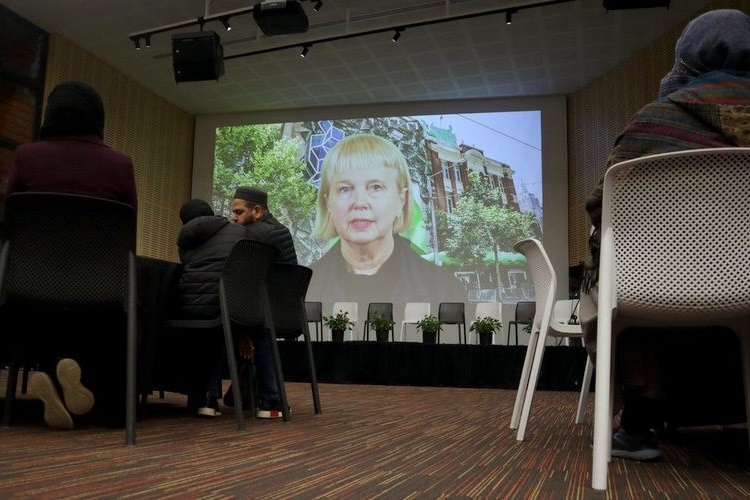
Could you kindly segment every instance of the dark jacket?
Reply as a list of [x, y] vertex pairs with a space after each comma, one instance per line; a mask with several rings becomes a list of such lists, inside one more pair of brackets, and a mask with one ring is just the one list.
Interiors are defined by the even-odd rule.
[[220, 313], [218, 290], [222, 270], [234, 244], [246, 235], [245, 226], [232, 223], [225, 218], [216, 216], [202, 216], [191, 220], [182, 227], [177, 242], [179, 254], [183, 269], [178, 282], [178, 294], [177, 317], [184, 319], [206, 319], [218, 317]]
[[293, 240], [291, 234], [287, 228], [272, 216], [271, 212], [267, 212], [261, 219], [246, 226], [246, 238], [271, 244], [277, 248], [277, 262], [283, 263], [294, 264], [298, 263]]

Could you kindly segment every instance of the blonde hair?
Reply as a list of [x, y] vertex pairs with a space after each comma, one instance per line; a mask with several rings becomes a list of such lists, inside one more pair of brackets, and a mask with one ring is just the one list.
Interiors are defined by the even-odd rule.
[[412, 211], [411, 196], [411, 181], [406, 160], [400, 150], [388, 140], [372, 134], [359, 134], [345, 138], [336, 144], [327, 154], [323, 162], [320, 185], [317, 196], [317, 212], [313, 235], [323, 239], [329, 239], [337, 235], [327, 208], [326, 197], [331, 186], [331, 178], [335, 175], [357, 169], [368, 169], [381, 166], [396, 169], [398, 173], [397, 180], [397, 187], [399, 192], [405, 189], [405, 197], [400, 216], [393, 225], [393, 232], [397, 233], [409, 228], [411, 224]]

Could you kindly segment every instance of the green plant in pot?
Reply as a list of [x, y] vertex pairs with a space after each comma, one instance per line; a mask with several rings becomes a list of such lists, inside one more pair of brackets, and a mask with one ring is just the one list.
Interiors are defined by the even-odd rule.
[[442, 331], [442, 323], [435, 315], [428, 315], [415, 323], [417, 330], [423, 334], [423, 343], [433, 344], [436, 343], [436, 338], [439, 331]]
[[323, 316], [323, 322], [331, 331], [333, 341], [342, 342], [346, 331], [352, 330], [354, 323], [349, 317], [347, 312], [341, 310], [337, 313], [329, 316]]
[[470, 331], [476, 332], [479, 337], [479, 341], [481, 345], [492, 345], [492, 335], [495, 333], [501, 333], [502, 323], [499, 319], [488, 316], [483, 317], [479, 316], [470, 326]]
[[392, 319], [387, 318], [380, 315], [375, 315], [369, 322], [369, 329], [376, 331], [376, 337], [378, 342], [387, 342], [388, 338], [388, 334], [390, 330], [391, 330], [395, 323]]

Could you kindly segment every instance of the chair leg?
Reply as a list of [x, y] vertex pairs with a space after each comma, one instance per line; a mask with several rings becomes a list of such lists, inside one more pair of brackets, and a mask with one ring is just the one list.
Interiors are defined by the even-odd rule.
[[316, 371], [312, 346], [310, 339], [309, 333], [306, 329], [303, 333], [306, 344], [308, 357], [308, 363], [310, 370], [311, 388], [314, 406], [314, 411], [316, 415], [322, 414]]
[[14, 356], [8, 370], [8, 379], [6, 385], [6, 391], [5, 404], [3, 414], [3, 427], [10, 427], [12, 424], [12, 411], [15, 400], [18, 377], [19, 365], [20, 365], [16, 356]]
[[21, 389], [21, 393], [25, 395], [26, 393], [27, 395], [28, 385], [29, 373], [30, 369], [28, 365], [29, 364], [25, 364], [23, 368], [22, 378]]
[[[272, 352], [274, 367], [276, 374], [278, 388], [283, 410], [283, 420], [286, 422], [290, 421], [291, 417], [285, 387], [281, 362], [277, 341], [274, 330], [270, 328], [270, 333], [269, 331]], [[268, 310], [267, 314], [272, 314]]]
[[[225, 342], [225, 347], [227, 354], [227, 361], [230, 373], [231, 385], [233, 393], [235, 418], [237, 426], [237, 430], [245, 430], [245, 424], [241, 392], [233, 339], [231, 327], [231, 321], [228, 312], [225, 307], [222, 307], [222, 319]], [[220, 289], [220, 300], [222, 304], [226, 304], [223, 294], [223, 289]]]
[[529, 381], [529, 377], [533, 360], [535, 343], [536, 343], [538, 334], [532, 333], [529, 339], [529, 344], [526, 351], [525, 359], [520, 377], [518, 389], [511, 419], [510, 429], [518, 429], [522, 407]]
[[585, 413], [593, 372], [593, 363], [587, 353], [586, 358], [586, 364], [583, 377], [581, 391], [579, 397], [578, 409], [577, 410], [575, 422], [577, 424], [581, 424], [585, 423]]
[[540, 369], [543, 359], [546, 341], [546, 336], [538, 332], [532, 361], [531, 370], [527, 383], [526, 392], [521, 413], [518, 429], [517, 437], [517, 441], [523, 441], [525, 438], [525, 433], [530, 414], [531, 406], [533, 401], [533, 397], [538, 383]]

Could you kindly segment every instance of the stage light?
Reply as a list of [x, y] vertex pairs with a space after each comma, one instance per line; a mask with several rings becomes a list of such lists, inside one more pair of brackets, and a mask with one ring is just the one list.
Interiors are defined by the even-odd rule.
[[318, 0], [315, 4], [313, 8], [313, 9], [315, 12], [319, 12], [323, 5], [323, 2], [320, 0]]
[[141, 49], [140, 44], [140, 37], [133, 37], [130, 39], [134, 42], [135, 50], [139, 50]]
[[220, 19], [221, 22], [227, 31], [231, 31], [232, 27], [229, 22], [229, 17], [225, 17]]
[[401, 32], [404, 30], [401, 28], [397, 28], [392, 38], [392, 42], [396, 44], [401, 36]]
[[152, 47], [151, 46], [151, 35], [146, 35], [145, 38], [145, 46], [148, 48]]
[[311, 46], [310, 44], [304, 44], [301, 52], [300, 55], [301, 58], [305, 58], [307, 55]]
[[506, 22], [505, 20], [506, 25], [508, 25], [512, 24], [512, 11], [506, 11]]

